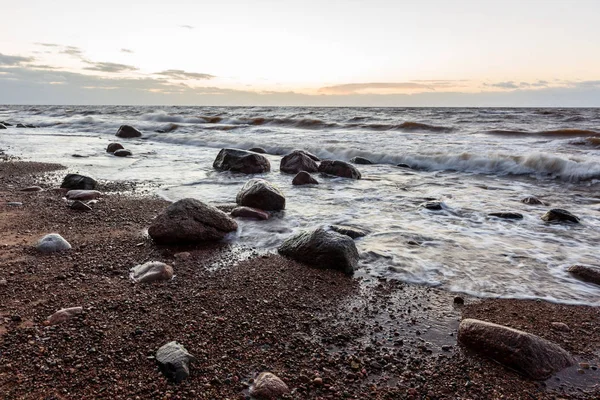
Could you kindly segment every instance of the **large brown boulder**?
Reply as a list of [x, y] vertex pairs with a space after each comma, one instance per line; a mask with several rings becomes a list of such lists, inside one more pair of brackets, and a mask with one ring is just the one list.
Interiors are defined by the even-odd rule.
[[292, 184], [296, 186], [299, 185], [315, 184], [319, 184], [319, 182], [311, 176], [308, 172], [304, 171], [301, 171], [296, 174], [292, 181]]
[[228, 148], [224, 148], [218, 154], [213, 164], [213, 167], [218, 170], [239, 172], [249, 174], [262, 173], [270, 171], [270, 163], [266, 157], [257, 153], [243, 150]]
[[561, 209], [551, 209], [542, 216], [541, 219], [547, 222], [564, 222], [579, 223], [580, 219], [567, 210]]
[[62, 185], [61, 183], [61, 188], [67, 189], [84, 190], [91, 190], [95, 189], [97, 182], [93, 179], [89, 177], [77, 174], [67, 174], [63, 180]]
[[359, 253], [353, 240], [348, 236], [331, 231], [327, 231], [322, 228], [306, 231], [302, 231], [290, 237], [283, 242], [277, 250], [282, 255], [314, 267], [340, 270], [347, 274], [352, 274], [356, 268], [359, 257]]
[[279, 188], [267, 181], [262, 179], [252, 179], [245, 183], [237, 195], [236, 200], [238, 205], [250, 207], [268, 211], [285, 209], [286, 198]]
[[186, 198], [171, 204], [160, 214], [156, 217], [148, 231], [149, 234], [155, 242], [162, 244], [180, 244], [219, 240], [223, 238], [230, 232], [237, 230], [237, 223], [225, 213], [196, 199]]
[[572, 265], [566, 270], [570, 273], [581, 280], [599, 285], [600, 285], [600, 268], [596, 267], [587, 266], [581, 265]]
[[288, 154], [281, 159], [280, 166], [280, 171], [286, 173], [295, 174], [301, 171], [312, 172], [318, 172], [318, 164], [309, 156], [304, 151], [296, 150], [289, 154]]
[[114, 142], [112, 143], [111, 143], [107, 146], [107, 150], [106, 151], [110, 153], [114, 153], [116, 151], [124, 148], [120, 143]]
[[458, 334], [458, 341], [466, 347], [494, 360], [507, 367], [522, 373], [535, 380], [545, 380], [555, 373], [574, 364], [575, 360], [569, 353], [556, 344], [529, 333], [492, 323], [474, 319], [464, 319], [460, 324]]
[[325, 173], [331, 175], [348, 178], [355, 179], [360, 179], [361, 175], [359, 171], [352, 165], [348, 163], [342, 161], [336, 160], [323, 160], [318, 169], [319, 172]]
[[143, 135], [140, 131], [133, 127], [129, 125], [121, 125], [116, 135], [117, 137], [126, 138], [135, 138], [140, 137]]

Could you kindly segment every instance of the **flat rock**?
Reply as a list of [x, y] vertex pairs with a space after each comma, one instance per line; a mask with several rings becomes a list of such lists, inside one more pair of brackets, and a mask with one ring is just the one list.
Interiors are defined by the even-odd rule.
[[409, 165], [405, 163], [400, 163], [396, 165], [398, 167], [407, 169], [411, 169], [413, 168]]
[[61, 235], [54, 233], [47, 235], [40, 239], [36, 246], [37, 250], [44, 253], [48, 253], [60, 251], [67, 250], [71, 249], [71, 246]]
[[493, 213], [489, 213], [488, 216], [490, 216], [505, 219], [523, 219], [523, 215], [519, 213], [513, 212], [495, 212]]
[[247, 182], [244, 185], [237, 194], [236, 201], [238, 205], [250, 207], [268, 211], [285, 209], [286, 200], [284, 195], [278, 187], [267, 181], [262, 179], [252, 179]]
[[117, 137], [126, 138], [135, 138], [140, 137], [143, 135], [140, 131], [133, 127], [129, 125], [121, 125], [116, 134]]
[[312, 172], [318, 172], [318, 166], [316, 162], [309, 156], [304, 151], [296, 150], [291, 153], [286, 155], [281, 159], [280, 166], [280, 171], [286, 173], [295, 174], [301, 171]]
[[348, 163], [342, 161], [336, 160], [323, 160], [319, 166], [318, 171], [327, 174], [346, 178], [357, 179], [361, 179], [361, 173], [352, 165]]
[[233, 217], [252, 218], [261, 220], [265, 220], [269, 219], [269, 214], [262, 210], [249, 207], [244, 206], [240, 207], [237, 207], [230, 212]]
[[588, 282], [600, 285], [600, 268], [596, 267], [587, 266], [581, 265], [573, 265], [568, 268], [567, 271], [579, 279]]
[[318, 184], [320, 183], [307, 172], [305, 171], [301, 171], [296, 174], [292, 181], [292, 184], [296, 186], [301, 185], [314, 184]]
[[80, 307], [76, 307], [66, 308], [62, 309], [49, 316], [45, 322], [46, 325], [56, 325], [62, 323], [71, 319], [77, 315], [81, 314], [83, 312], [83, 308], [79, 306]]
[[129, 150], [125, 149], [118, 149], [120, 150], [116, 150], [113, 154], [118, 157], [125, 157], [133, 155], [131, 154], [133, 153]]
[[27, 187], [20, 190], [23, 192], [36, 192], [44, 190], [41, 187], [37, 186], [29, 186], [31, 187]]
[[351, 164], [352, 163], [360, 165], [369, 165], [373, 164], [373, 162], [365, 158], [358, 156], [352, 158], [349, 160]]
[[189, 376], [189, 366], [190, 362], [196, 361], [196, 358], [189, 353], [184, 346], [174, 341], [172, 341], [159, 348], [155, 357], [161, 371], [167, 378], [178, 384]]
[[563, 209], [551, 209], [542, 216], [541, 219], [547, 222], [565, 222], [580, 223], [580, 218], [574, 215], [568, 211]]
[[266, 154], [266, 150], [262, 148], [258, 147], [255, 147], [248, 150], [249, 151], [261, 154]]
[[520, 200], [522, 203], [532, 205], [547, 205], [546, 203], [534, 196], [528, 196]]
[[0, 123], [1, 123], [6, 127], [13, 126], [12, 124], [5, 121], [1, 121]]
[[230, 232], [237, 230], [237, 223], [225, 213], [212, 206], [206, 204], [198, 200], [190, 198], [186, 198], [173, 203], [157, 216], [148, 230], [149, 234], [155, 242], [162, 244], [179, 244], [192, 243], [221, 240]]
[[101, 192], [94, 190], [71, 190], [66, 193], [66, 198], [70, 200], [92, 200], [97, 198], [101, 196]]
[[61, 188], [70, 189], [87, 190], [91, 190], [95, 189], [97, 182], [93, 179], [89, 177], [77, 174], [68, 174], [63, 180], [62, 185], [61, 183]]
[[341, 225], [331, 225], [330, 228], [332, 230], [343, 235], [349, 236], [353, 239], [366, 236], [369, 232], [366, 230], [359, 228], [349, 226]]
[[288, 238], [279, 246], [278, 252], [282, 255], [314, 267], [340, 270], [347, 274], [352, 274], [356, 268], [359, 258], [359, 254], [353, 239], [348, 236], [331, 231], [327, 231], [322, 228], [318, 228], [312, 230], [302, 231]]
[[260, 154], [253, 152], [238, 149], [224, 148], [219, 153], [213, 163], [213, 167], [217, 170], [239, 172], [247, 174], [254, 174], [268, 172], [270, 171], [270, 163], [267, 158]]
[[123, 149], [124, 149], [124, 145], [123, 147], [120, 143], [114, 142], [112, 143], [110, 143], [107, 147], [106, 152], [113, 153], [118, 150]]
[[458, 334], [458, 341], [466, 347], [494, 360], [507, 367], [522, 373], [535, 380], [545, 380], [555, 373], [574, 364], [575, 360], [569, 353], [556, 344], [529, 333], [521, 331], [504, 326], [473, 319], [464, 319], [460, 324]]
[[171, 266], [161, 262], [155, 261], [151, 261], [140, 265], [138, 265], [130, 269], [130, 279], [136, 283], [149, 283], [157, 281], [166, 281], [173, 278], [173, 269]]
[[268, 372], [263, 372], [258, 375], [250, 389], [250, 395], [258, 399], [271, 400], [275, 400], [290, 392], [288, 386], [278, 377], [272, 373]]
[[16, 128], [27, 128], [27, 126], [25, 124], [19, 123], [16, 125]]
[[425, 202], [421, 204], [420, 203], [420, 207], [430, 210], [434, 211], [438, 211], [443, 209], [443, 204], [444, 203], [435, 201], [436, 202]]
[[83, 201], [76, 200], [69, 205], [69, 208], [79, 211], [92, 211], [92, 209], [88, 204], [81, 202]]
[[22, 206], [24, 204], [21, 202], [6, 202], [7, 206], [16, 207]]

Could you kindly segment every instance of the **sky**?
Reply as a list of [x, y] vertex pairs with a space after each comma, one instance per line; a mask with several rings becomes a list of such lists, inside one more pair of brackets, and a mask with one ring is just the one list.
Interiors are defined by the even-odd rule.
[[366, 106], [520, 106], [599, 107], [600, 103], [600, 0], [445, 1], [357, 0], [336, 1], [302, 0], [139, 1], [21, 0], [17, 2], [1, 0], [2, 20], [0, 27], [0, 104], [140, 104]]

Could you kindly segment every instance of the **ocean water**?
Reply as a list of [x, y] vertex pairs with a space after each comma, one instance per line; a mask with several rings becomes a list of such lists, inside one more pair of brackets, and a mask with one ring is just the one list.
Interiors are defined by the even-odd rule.
[[[190, 196], [214, 204], [235, 202], [236, 193], [251, 176], [213, 170], [212, 163], [221, 147], [242, 148], [261, 147], [267, 150], [273, 171], [258, 176], [277, 184], [287, 196], [287, 210], [268, 221], [240, 220], [240, 229], [227, 240], [264, 249], [275, 249], [285, 238], [300, 229], [338, 223], [366, 228], [372, 233], [356, 241], [361, 257], [359, 273], [445, 288], [484, 297], [536, 298], [565, 303], [600, 305], [600, 287], [573, 279], [564, 269], [573, 264], [599, 265], [600, 229], [600, 109], [393, 108], [215, 107], [33, 106], [0, 106], [0, 121], [37, 125], [36, 129], [10, 127], [0, 132], [0, 148], [25, 159], [58, 162], [100, 179], [149, 181], [158, 185], [157, 193], [171, 201]], [[355, 156], [365, 157], [377, 164], [357, 166], [364, 178], [359, 181], [315, 175], [321, 185], [310, 187], [292, 187], [293, 176], [279, 172], [280, 157], [295, 149], [305, 149], [324, 159], [348, 160]], [[548, 224], [539, 219], [549, 208], [565, 208], [581, 218], [582, 224]], [[117, 158], [105, 152], [107, 143], [118, 140], [135, 153], [132, 158]], [[118, 139], [114, 135], [121, 124], [132, 124], [144, 133], [143, 139]], [[511, 221], [487, 216], [489, 212], [510, 211], [524, 213], [523, 220]], [[430, 211], [418, 206], [428, 200], [440, 200], [444, 205], [443, 211]], [[533, 194], [552, 206], [525, 205], [520, 200]], [[400, 163], [411, 165], [412, 170], [395, 166]]]

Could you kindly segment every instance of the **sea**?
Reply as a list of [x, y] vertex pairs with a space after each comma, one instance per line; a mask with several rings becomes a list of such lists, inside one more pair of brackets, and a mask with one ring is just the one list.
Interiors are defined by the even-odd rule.
[[[300, 107], [180, 107], [158, 106], [24, 106], [0, 105], [0, 120], [14, 125], [0, 131], [0, 149], [27, 160], [61, 163], [78, 172], [103, 180], [126, 180], [149, 184], [158, 195], [173, 201], [190, 196], [212, 204], [234, 203], [237, 192], [248, 179], [259, 176], [277, 185], [287, 196], [286, 210], [265, 221], [239, 219], [239, 229], [226, 241], [273, 252], [283, 240], [298, 230], [336, 224], [355, 226], [368, 230], [370, 234], [355, 241], [361, 256], [357, 275], [398, 280], [482, 297], [542, 299], [558, 303], [600, 305], [600, 287], [574, 278], [565, 270], [573, 264], [600, 265], [600, 109], [470, 108], [322, 108]], [[293, 176], [279, 172], [281, 156], [302, 148], [322, 158], [348, 161], [356, 155], [371, 160], [373, 165], [356, 165], [362, 175], [360, 181], [314, 174], [320, 185], [294, 187], [291, 183]], [[272, 172], [253, 176], [217, 171], [211, 166], [220, 148], [248, 149], [258, 146], [266, 150]], [[581, 224], [545, 223], [540, 217], [551, 208], [566, 209], [580, 218]], [[119, 139], [114, 135], [122, 124], [130, 124], [144, 133], [142, 139]], [[117, 140], [133, 152], [133, 156], [122, 159], [105, 152], [107, 144]], [[511, 221], [488, 215], [495, 212], [518, 212], [525, 218]], [[548, 205], [524, 205], [522, 198], [536, 196]], [[444, 208], [437, 211], [421, 207], [427, 201], [441, 201]], [[37, 128], [15, 128], [16, 123], [33, 125]]]

